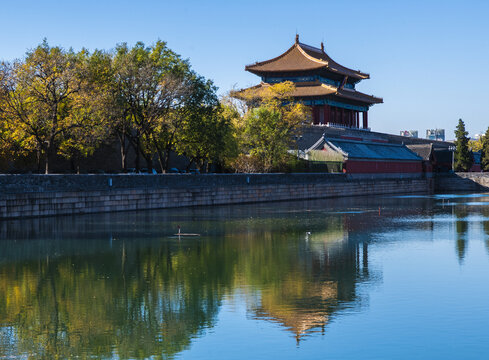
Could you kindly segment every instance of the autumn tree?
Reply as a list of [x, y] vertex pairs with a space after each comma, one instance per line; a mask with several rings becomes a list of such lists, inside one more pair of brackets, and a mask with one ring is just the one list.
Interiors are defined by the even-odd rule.
[[198, 169], [206, 171], [209, 164], [223, 165], [227, 156], [232, 149], [230, 144], [233, 138], [233, 130], [231, 119], [226, 116], [226, 111], [220, 104], [216, 94], [216, 88], [210, 80], [206, 80], [199, 76], [195, 76], [192, 82], [190, 97], [178, 115], [184, 119], [175, 147], [176, 152], [189, 158], [190, 165], [194, 164]]
[[469, 140], [469, 149], [474, 152], [477, 152], [482, 150], [483, 144], [483, 139], [482, 135], [479, 139], [475, 140]]
[[489, 171], [489, 127], [481, 138], [482, 139], [481, 160], [481, 167], [483, 171]]
[[468, 171], [472, 164], [472, 157], [468, 145], [469, 141], [468, 137], [468, 133], [465, 129], [465, 123], [460, 118], [455, 132], [455, 138], [456, 136], [455, 145], [456, 147], [454, 155], [454, 171]]
[[235, 95], [245, 100], [249, 105], [249, 109], [243, 118], [243, 124], [240, 129], [243, 150], [252, 157], [256, 157], [261, 165], [261, 171], [268, 172], [283, 165], [286, 161], [289, 149], [293, 148], [294, 140], [300, 133], [302, 128], [309, 120], [309, 111], [303, 104], [294, 102], [291, 95], [295, 88], [292, 82], [288, 81], [270, 86], [258, 93], [253, 90]]
[[43, 156], [45, 164], [45, 174], [49, 173], [50, 167], [50, 160], [59, 149], [65, 134], [75, 128], [81, 128], [85, 126], [85, 117], [73, 116], [73, 110], [76, 105], [76, 97], [83, 85], [84, 68], [79, 56], [72, 51], [66, 51], [59, 47], [52, 47], [45, 41], [28, 53], [25, 59], [16, 61], [12, 63], [2, 63], [0, 71], [2, 80], [1, 87], [3, 113], [2, 117], [7, 122], [9, 141], [17, 143], [23, 151], [37, 151], [39, 161]]
[[97, 50], [93, 54], [89, 54], [85, 49], [76, 55], [83, 67], [83, 74], [82, 85], [79, 91], [75, 94], [70, 116], [72, 117], [74, 123], [82, 125], [70, 127], [63, 132], [63, 138], [57, 153], [71, 161], [73, 171], [79, 172], [79, 159], [92, 155], [99, 145], [110, 143], [116, 123], [113, 119], [120, 117], [120, 112], [116, 104], [112, 103], [114, 93], [111, 69], [110, 66], [111, 54]]
[[[188, 61], [182, 59], [167, 47], [165, 42], [159, 41], [154, 46], [146, 47], [141, 41], [131, 48], [124, 44], [117, 46], [114, 62], [114, 74], [118, 90], [119, 103], [122, 107], [125, 115], [124, 132], [135, 149], [136, 155], [136, 167], [139, 171], [140, 163], [139, 156], [142, 155], [146, 162], [148, 169], [152, 168], [153, 156], [158, 153], [163, 170], [167, 167], [164, 152], [169, 149], [162, 149], [162, 139], [171, 137], [176, 128], [180, 128], [182, 120], [175, 115], [175, 109], [182, 107], [189, 92], [189, 84], [191, 71]], [[168, 139], [163, 143], [167, 144], [173, 142]]]

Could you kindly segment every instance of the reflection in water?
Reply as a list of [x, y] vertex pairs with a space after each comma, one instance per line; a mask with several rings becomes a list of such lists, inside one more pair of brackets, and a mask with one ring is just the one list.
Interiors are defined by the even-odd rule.
[[489, 206], [484, 208], [483, 208], [481, 212], [486, 218], [486, 220], [482, 222], [483, 229], [485, 233], [486, 237], [485, 242], [486, 248], [489, 254]]
[[232, 276], [219, 264], [223, 253], [203, 252], [198, 248], [189, 253], [182, 250], [173, 250], [165, 246], [155, 249], [121, 243], [115, 252], [95, 254], [88, 259], [74, 255], [59, 259], [40, 259], [19, 265], [5, 264], [0, 271], [0, 317], [4, 325], [14, 325], [18, 349], [23, 353], [35, 354], [35, 357], [54, 358], [56, 354], [64, 358], [74, 354], [110, 357], [114, 349], [121, 358], [145, 358], [154, 354], [171, 355], [185, 348], [193, 335], [197, 334], [202, 328], [212, 326], [218, 308], [223, 286], [229, 285]]
[[462, 205], [458, 205], [453, 207], [454, 214], [456, 218], [455, 225], [457, 237], [456, 243], [456, 247], [458, 258], [460, 263], [463, 263], [467, 249], [468, 244], [467, 242], [468, 222], [467, 220], [468, 212], [466, 207]]
[[[350, 241], [342, 223], [333, 218], [328, 222], [328, 230], [317, 233], [306, 233], [304, 244], [305, 250], [299, 266], [291, 271], [281, 273], [274, 277], [271, 281], [261, 284], [263, 289], [260, 300], [254, 305], [252, 310], [257, 318], [263, 318], [278, 322], [294, 333], [298, 343], [305, 334], [315, 332], [319, 328], [324, 333], [324, 327], [334, 313], [344, 308], [357, 299], [355, 291], [357, 282], [361, 281], [368, 276], [367, 243], [363, 243], [363, 266], [359, 260], [361, 251], [357, 242]], [[272, 257], [271, 261], [281, 261], [276, 257]]]
[[[407, 205], [399, 209], [399, 199], [364, 199], [338, 200], [322, 201], [132, 213], [38, 219], [0, 223], [1, 248], [0, 259], [0, 358], [24, 356], [33, 358], [116, 357], [123, 359], [156, 357], [173, 358], [189, 347], [195, 338], [205, 336], [207, 330], [217, 326], [219, 311], [226, 298], [242, 296], [251, 318], [279, 323], [298, 340], [319, 332], [327, 333], [327, 326], [333, 318], [361, 309], [368, 303], [365, 291], [358, 291], [359, 286], [377, 282], [381, 277], [380, 271], [369, 266], [369, 246], [379, 241], [379, 232], [398, 231], [399, 224], [392, 220], [402, 217], [429, 216], [428, 223], [407, 223], [404, 227], [419, 227], [433, 232], [434, 217], [451, 215], [452, 207], [433, 208], [431, 199], [402, 199]], [[452, 208], [456, 216], [457, 250], [461, 262], [466, 254], [468, 208], [457, 206]], [[196, 239], [176, 239], [171, 237], [178, 225], [187, 232], [198, 232], [203, 236]], [[489, 236], [489, 220], [482, 223]]]

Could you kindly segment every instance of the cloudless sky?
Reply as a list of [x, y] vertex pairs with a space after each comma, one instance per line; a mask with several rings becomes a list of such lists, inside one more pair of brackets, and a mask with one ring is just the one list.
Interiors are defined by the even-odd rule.
[[278, 56], [292, 45], [297, 31], [302, 42], [318, 47], [323, 39], [327, 54], [343, 65], [369, 73], [372, 79], [362, 81], [356, 88], [360, 91], [382, 97], [385, 103], [370, 108], [369, 123], [373, 130], [398, 134], [402, 129], [416, 129], [423, 138], [427, 128], [445, 128], [448, 140], [453, 138], [453, 132], [459, 118], [463, 119], [471, 136], [488, 129], [489, 78], [489, 2], [473, 0], [460, 1], [370, 1], [362, 0], [336, 1], [288, 0], [206, 1], [184, 0], [166, 1], [86, 0], [82, 1], [26, 0], [0, 1], [0, 61], [23, 57], [27, 49], [34, 48], [46, 36], [51, 46], [58, 45], [66, 48], [111, 49], [118, 43], [125, 42], [131, 45], [140, 40], [149, 45], [160, 39], [166, 41], [171, 49], [188, 59], [198, 73], [213, 80], [223, 95], [234, 86], [240, 88], [260, 83], [259, 77], [244, 71], [244, 65]]

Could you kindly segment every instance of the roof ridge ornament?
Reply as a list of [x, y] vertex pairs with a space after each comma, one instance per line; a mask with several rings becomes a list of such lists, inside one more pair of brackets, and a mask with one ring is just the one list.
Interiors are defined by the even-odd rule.
[[321, 42], [321, 50], [324, 54], [324, 44], [325, 43]]
[[295, 39], [295, 44], [298, 44], [299, 42], [299, 34], [296, 34]]

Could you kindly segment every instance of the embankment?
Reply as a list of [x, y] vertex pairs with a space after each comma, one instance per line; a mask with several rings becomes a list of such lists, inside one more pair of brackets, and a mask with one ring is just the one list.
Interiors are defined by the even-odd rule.
[[441, 192], [489, 192], [489, 173], [460, 172], [452, 174], [441, 174], [436, 177], [435, 186], [435, 192]]
[[229, 204], [352, 196], [392, 194], [427, 193], [431, 190], [432, 179], [397, 177], [368, 176], [352, 178], [342, 174], [222, 174], [190, 175], [169, 174], [165, 175], [0, 175], [0, 219], [103, 212], [154, 209], [209, 205]]

